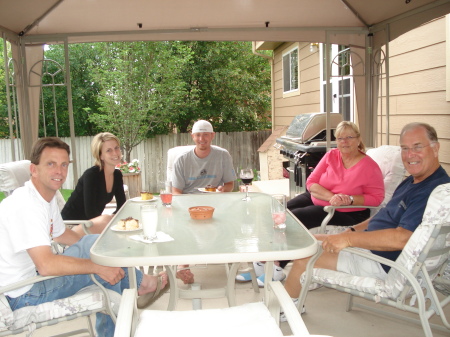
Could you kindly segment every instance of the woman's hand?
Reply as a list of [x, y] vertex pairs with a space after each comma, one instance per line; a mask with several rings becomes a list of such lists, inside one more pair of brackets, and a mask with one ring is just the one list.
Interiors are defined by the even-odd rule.
[[336, 194], [332, 196], [329, 201], [331, 206], [346, 206], [351, 205], [351, 200], [349, 195], [341, 194]]

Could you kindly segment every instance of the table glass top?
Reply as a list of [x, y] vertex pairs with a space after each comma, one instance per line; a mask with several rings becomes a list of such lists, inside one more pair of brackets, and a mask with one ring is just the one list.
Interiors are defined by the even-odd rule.
[[[250, 193], [251, 201], [242, 201], [244, 193], [205, 193], [173, 196], [172, 208], [163, 207], [160, 200], [156, 201], [158, 209], [158, 230], [170, 235], [175, 240], [161, 243], [144, 243], [130, 239], [131, 235], [142, 234], [142, 231], [134, 232], [118, 232], [110, 229], [120, 220], [130, 216], [139, 220], [141, 203], [129, 201], [122, 207], [98, 239], [91, 250], [92, 260], [97, 263], [110, 266], [165, 265], [233, 262], [286, 260], [310, 256], [317, 250], [317, 242], [291, 213], [287, 214], [286, 227], [284, 231], [274, 230], [270, 210], [271, 196], [260, 193]], [[192, 220], [187, 209], [193, 206], [211, 206], [215, 208], [212, 219], [204, 220]]]

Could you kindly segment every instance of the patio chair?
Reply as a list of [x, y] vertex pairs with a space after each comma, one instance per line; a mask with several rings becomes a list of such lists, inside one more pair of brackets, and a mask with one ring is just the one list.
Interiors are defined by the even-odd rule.
[[[353, 303], [353, 296], [359, 297], [419, 315], [419, 319], [410, 318], [403, 315], [390, 312], [386, 315], [421, 324], [426, 337], [432, 337], [431, 327], [450, 333], [450, 325], [445, 316], [443, 309], [450, 301], [450, 292], [445, 293], [445, 283], [448, 291], [450, 283], [441, 273], [446, 269], [450, 270], [449, 262], [450, 250], [450, 183], [437, 186], [430, 196], [425, 210], [422, 222], [414, 232], [395, 262], [355, 248], [346, 248], [345, 250], [379, 262], [391, 267], [385, 281], [376, 278], [355, 276], [340, 272], [312, 267], [320, 254], [311, 259], [308, 264], [306, 272], [301, 275], [302, 290], [299, 298], [298, 309], [303, 307], [308, 291], [313, 283], [338, 290], [349, 294], [346, 310], [351, 310], [352, 306], [366, 309], [381, 314], [386, 313], [382, 310], [359, 303]], [[434, 285], [443, 283], [444, 287], [440, 290], [446, 297], [440, 301], [435, 290]], [[444, 325], [430, 324], [429, 319], [435, 314], [439, 315]]]
[[280, 305], [287, 316], [289, 326], [295, 336], [311, 336], [293, 302], [279, 281], [274, 281], [267, 284], [270, 290], [270, 294], [266, 302], [248, 303], [243, 305], [221, 309], [215, 309], [180, 311], [143, 310], [139, 315], [136, 305], [136, 289], [125, 289], [123, 295], [116, 324], [115, 337], [135, 337], [152, 335], [177, 336], [194, 336], [198, 337], [211, 336], [284, 336], [278, 325]]
[[385, 197], [382, 203], [378, 207], [368, 206], [363, 207], [359, 206], [325, 206], [324, 211], [328, 213], [322, 222], [320, 228], [313, 230], [321, 233], [325, 233], [329, 234], [338, 233], [349, 227], [347, 226], [332, 226], [328, 224], [337, 209], [348, 208], [367, 208], [371, 209], [371, 217], [379, 211], [378, 210], [386, 205], [391, 199], [394, 192], [397, 187], [405, 177], [406, 170], [405, 169], [401, 157], [401, 150], [399, 146], [384, 145], [377, 148], [369, 149], [366, 154], [371, 157], [379, 166], [382, 172], [385, 190]]
[[[5, 193], [6, 196], [9, 196], [15, 189], [24, 185], [26, 181], [30, 180], [30, 160], [22, 160], [20, 161], [12, 162], [0, 165], [0, 191]], [[63, 222], [68, 226], [82, 225], [85, 233], [89, 235], [89, 228], [93, 225], [92, 221], [88, 220], [67, 220]], [[65, 206], [65, 201], [59, 189], [56, 194], [57, 200], [58, 205], [60, 210]]]
[[87, 328], [78, 329], [74, 331], [61, 333], [57, 336], [68, 336], [88, 333], [91, 337], [95, 336], [93, 327], [90, 316], [98, 312], [102, 312], [110, 315], [115, 323], [121, 296], [117, 293], [107, 289], [100, 285], [92, 285], [81, 290], [72, 296], [34, 306], [28, 306], [12, 311], [4, 294], [6, 292], [16, 289], [48, 279], [56, 277], [52, 276], [45, 277], [41, 276], [37, 276], [32, 278], [3, 287], [0, 287], [0, 336], [7, 336], [14, 335], [25, 332], [27, 336], [31, 336], [34, 331], [43, 327], [57, 324], [61, 322], [72, 320], [79, 317], [86, 317], [88, 323]]

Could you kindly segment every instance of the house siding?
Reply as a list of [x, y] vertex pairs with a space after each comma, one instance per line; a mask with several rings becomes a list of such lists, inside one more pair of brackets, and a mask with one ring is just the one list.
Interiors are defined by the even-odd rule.
[[[440, 158], [442, 166], [450, 173], [450, 103], [446, 99], [446, 84], [448, 80], [446, 76], [446, 65], [450, 58], [446, 53], [447, 43], [446, 22], [446, 18], [442, 17], [427, 23], [403, 35], [392, 41], [389, 46], [390, 56], [390, 82], [389, 143], [395, 145], [399, 145], [399, 135], [402, 128], [405, 124], [415, 121], [420, 122], [426, 122], [435, 127], [440, 141]], [[384, 80], [380, 92], [378, 114], [377, 141], [378, 145], [386, 144], [386, 84]]]
[[[294, 117], [299, 114], [318, 111], [320, 110], [320, 68], [318, 53], [311, 53], [309, 50], [309, 43], [284, 43], [275, 50], [274, 55], [274, 92], [275, 114], [273, 122], [273, 129], [283, 126], [289, 125]], [[283, 96], [282, 67], [282, 54], [296, 46], [299, 48], [299, 88], [300, 86], [299, 94], [286, 97]]]

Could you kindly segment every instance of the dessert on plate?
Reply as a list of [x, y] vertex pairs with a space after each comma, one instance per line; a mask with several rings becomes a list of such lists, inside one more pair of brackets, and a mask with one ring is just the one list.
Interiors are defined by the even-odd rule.
[[216, 191], [216, 187], [211, 185], [207, 185], [205, 188], [205, 191], [214, 192]]
[[145, 191], [141, 191], [143, 192], [140, 192], [141, 198], [143, 200], [149, 200], [153, 199], [153, 195], [149, 192]]
[[138, 220], [131, 217], [129, 217], [125, 219], [121, 219], [118, 223], [116, 227], [116, 229], [121, 230], [135, 230], [139, 228], [139, 224]]

